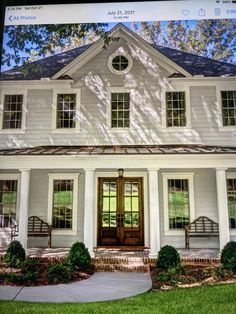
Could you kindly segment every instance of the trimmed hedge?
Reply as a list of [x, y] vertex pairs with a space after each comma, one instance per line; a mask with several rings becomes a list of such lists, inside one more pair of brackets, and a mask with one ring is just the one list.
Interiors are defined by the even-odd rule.
[[46, 270], [45, 277], [49, 284], [50, 283], [54, 284], [63, 283], [67, 283], [72, 279], [72, 275], [73, 271], [69, 266], [61, 263], [57, 264], [53, 264], [49, 265], [48, 269]]

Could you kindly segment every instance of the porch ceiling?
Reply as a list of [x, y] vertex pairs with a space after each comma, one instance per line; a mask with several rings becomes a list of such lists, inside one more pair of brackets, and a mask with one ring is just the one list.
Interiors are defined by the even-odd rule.
[[188, 154], [196, 154], [200, 155], [207, 154], [236, 154], [236, 147], [218, 146], [196, 145], [100, 145], [96, 146], [41, 146], [25, 148], [0, 149], [0, 156], [7, 155], [7, 156], [18, 155], [31, 155], [29, 156], [38, 155], [149, 155]]

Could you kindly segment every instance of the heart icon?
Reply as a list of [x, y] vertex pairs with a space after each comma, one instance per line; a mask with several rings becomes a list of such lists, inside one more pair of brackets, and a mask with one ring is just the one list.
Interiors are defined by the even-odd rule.
[[187, 16], [190, 12], [189, 10], [185, 9], [183, 9], [182, 12], [183, 15]]

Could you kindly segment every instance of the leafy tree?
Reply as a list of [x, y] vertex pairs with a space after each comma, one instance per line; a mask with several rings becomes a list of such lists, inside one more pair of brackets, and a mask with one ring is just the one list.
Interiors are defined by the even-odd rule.
[[3, 48], [3, 58], [2, 63], [10, 66], [12, 61], [16, 64], [26, 63], [28, 61], [34, 61], [41, 57], [48, 56], [50, 54], [68, 50], [93, 41], [99, 36], [103, 37], [105, 41], [106, 46], [112, 39], [105, 30], [107, 24], [103, 23], [91, 23], [87, 24], [72, 24], [40, 25], [30, 25], [8, 26], [3, 30], [5, 31], [4, 35], [7, 39], [7, 45], [11, 50], [8, 52]]

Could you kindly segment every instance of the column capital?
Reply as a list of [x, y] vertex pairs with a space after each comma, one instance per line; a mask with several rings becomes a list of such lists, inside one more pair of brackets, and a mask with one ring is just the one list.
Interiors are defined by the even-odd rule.
[[28, 173], [26, 172], [30, 173], [31, 169], [29, 168], [23, 168], [21, 169], [18, 170], [22, 173], [25, 172]]
[[153, 167], [151, 168], [147, 168], [147, 171], [159, 171], [161, 169], [157, 167]]
[[229, 168], [223, 167], [218, 167], [220, 168], [215, 168], [216, 171], [225, 171]]
[[84, 168], [83, 170], [86, 172], [87, 171], [95, 171], [95, 168]]

